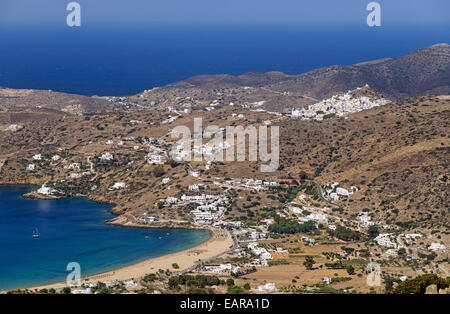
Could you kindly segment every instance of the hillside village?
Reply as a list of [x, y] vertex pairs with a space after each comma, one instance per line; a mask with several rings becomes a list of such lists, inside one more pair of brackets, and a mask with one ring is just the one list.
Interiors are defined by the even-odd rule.
[[370, 109], [374, 107], [381, 106], [388, 104], [390, 101], [378, 96], [372, 91], [368, 85], [365, 86], [341, 95], [336, 95], [330, 98], [304, 108], [299, 108], [293, 109], [291, 114], [292, 118], [296, 118], [306, 120], [315, 120], [319, 121], [336, 116], [341, 117], [364, 110]]
[[[447, 165], [443, 157], [448, 153], [448, 98], [431, 96], [411, 99], [398, 103], [375, 97], [367, 86], [294, 111], [289, 115], [254, 109], [263, 104], [258, 100], [248, 108], [223, 102], [217, 99], [202, 103], [187, 97], [179, 97], [180, 106], [147, 112], [135, 111], [125, 98], [114, 98], [109, 101], [128, 110], [120, 113], [90, 116], [56, 116], [46, 121], [24, 121], [6, 126], [0, 134], [4, 140], [0, 160], [1, 184], [31, 183], [41, 186], [25, 197], [45, 199], [79, 196], [113, 204], [112, 212], [119, 216], [107, 223], [140, 228], [204, 228], [230, 236], [232, 244], [225, 252], [198, 262], [185, 270], [174, 265], [164, 270], [157, 270], [142, 278], [129, 278], [125, 281], [90, 282], [69, 292], [76, 294], [96, 293], [100, 290], [125, 293], [149, 293], [180, 292], [188, 276], [205, 276], [212, 284], [195, 286], [201, 291], [224, 292], [235, 289], [255, 293], [383, 293], [419, 275], [434, 273], [445, 278], [449, 274], [448, 254], [450, 247], [445, 201], [448, 197]], [[205, 159], [201, 162], [185, 162], [182, 149], [175, 156], [168, 153], [174, 148], [170, 130], [176, 125], [191, 125], [193, 118], [200, 116], [224, 129], [227, 125], [278, 125], [281, 129], [281, 167], [273, 173], [261, 174], [251, 162], [219, 162]], [[377, 263], [383, 270], [383, 286], [371, 287], [366, 284], [369, 263]], [[398, 162], [407, 156], [400, 154], [407, 147], [411, 147], [407, 153], [429, 158], [409, 160], [405, 169], [382, 156], [389, 156]], [[193, 146], [193, 152], [207, 156], [217, 153], [211, 146]], [[371, 126], [362, 131], [355, 127], [371, 120]], [[408, 142], [394, 142], [393, 133]], [[218, 151], [225, 152], [231, 143], [225, 143]], [[405, 190], [400, 190], [398, 177], [404, 182]], [[24, 148], [18, 151], [15, 144], [22, 141]], [[408, 118], [421, 130], [413, 130]], [[426, 214], [429, 219], [416, 219]]]

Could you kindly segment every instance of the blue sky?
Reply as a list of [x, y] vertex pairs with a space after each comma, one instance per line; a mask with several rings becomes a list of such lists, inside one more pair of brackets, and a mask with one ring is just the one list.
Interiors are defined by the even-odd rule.
[[[215, 22], [228, 23], [244, 22], [249, 23], [312, 23], [319, 24], [342, 23], [364, 23], [367, 15], [366, 6], [372, 0], [197, 0], [78, 0], [82, 9], [82, 21], [83, 25], [92, 24], [137, 24], [156, 22], [179, 23], [189, 23], [194, 24]], [[382, 8], [382, 26], [401, 23], [405, 25], [410, 25], [437, 23], [449, 25], [450, 0], [378, 0]], [[67, 13], [65, 9], [70, 0], [0, 0], [0, 24], [64, 24]]]

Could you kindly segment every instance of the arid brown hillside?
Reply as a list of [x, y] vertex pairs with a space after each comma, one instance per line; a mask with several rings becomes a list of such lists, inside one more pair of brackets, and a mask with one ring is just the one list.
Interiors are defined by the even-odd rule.
[[446, 44], [439, 44], [416, 51], [394, 59], [386, 59], [379, 62], [369, 62], [348, 66], [335, 66], [321, 69], [302, 74], [290, 81], [282, 82], [269, 86], [271, 89], [297, 92], [301, 92], [309, 96], [321, 99], [340, 92], [344, 92], [366, 84], [370, 85], [376, 92], [383, 94], [392, 99], [400, 99], [408, 97], [429, 94], [448, 94], [450, 90], [450, 46]]
[[[217, 178], [256, 178], [294, 183], [300, 181], [301, 170], [322, 185], [336, 181], [347, 187], [353, 185], [359, 187], [360, 191], [348, 200], [340, 203], [345, 209], [341, 214], [347, 217], [365, 210], [373, 214], [376, 219], [392, 223], [400, 223], [410, 227], [442, 228], [448, 224], [448, 174], [450, 101], [448, 96], [424, 96], [404, 100], [350, 115], [345, 118], [332, 118], [321, 121], [304, 121], [262, 112], [249, 111], [238, 107], [224, 106], [208, 112], [201, 106], [192, 106], [192, 113], [183, 115], [172, 123], [164, 124], [160, 122], [174, 114], [164, 110], [121, 112], [91, 116], [78, 116], [66, 114], [56, 114], [30, 120], [34, 110], [37, 118], [43, 114], [42, 109], [29, 109], [26, 118], [21, 119], [22, 129], [16, 132], [0, 130], [0, 176], [3, 183], [40, 183], [62, 180], [75, 191], [81, 186], [92, 198], [119, 204], [120, 213], [152, 207], [158, 199], [179, 194], [180, 190], [199, 180], [190, 176], [185, 165], [174, 167], [164, 165], [165, 175], [172, 178], [173, 189], [166, 189], [161, 184], [161, 179], [153, 174], [154, 166], [148, 164], [144, 158], [148, 152], [148, 147], [141, 139], [152, 137], [166, 141], [162, 148], [169, 148], [173, 140], [167, 135], [176, 125], [185, 125], [192, 128], [193, 117], [202, 117], [205, 126], [214, 124], [223, 127], [230, 125], [263, 125], [266, 120], [280, 127], [280, 169], [273, 173], [261, 173], [258, 162], [226, 162], [213, 164], [207, 172], [204, 163], [191, 163], [194, 168], [202, 171], [203, 181], [214, 186], [213, 182]], [[83, 171], [92, 173], [80, 179], [67, 179], [71, 172], [63, 167], [79, 162]], [[106, 165], [97, 161], [104, 152], [111, 152], [115, 157], [114, 163]], [[108, 191], [110, 185], [121, 181], [126, 182], [130, 188], [115, 192]], [[18, 113], [5, 111], [0, 116], [0, 121], [11, 123], [11, 117]], [[261, 195], [260, 206], [255, 211], [265, 206], [279, 206]], [[36, 154], [44, 154], [44, 161], [36, 162], [31, 158]], [[38, 167], [33, 173], [25, 169], [32, 162]], [[243, 195], [236, 204], [245, 204], [246, 192], [242, 190]], [[61, 161], [53, 162], [50, 157], [57, 154], [61, 156]], [[95, 181], [98, 189], [94, 191], [86, 191]], [[107, 145], [108, 140], [114, 141], [114, 145]], [[243, 114], [241, 119], [235, 114]], [[123, 140], [122, 146], [116, 144]]]
[[55, 92], [43, 90], [18, 90], [0, 87], [0, 110], [18, 108], [29, 108], [27, 107], [38, 108], [51, 109], [73, 114], [96, 113], [100, 113], [112, 110], [115, 107], [105, 100], [100, 98]]
[[317, 176], [316, 181], [322, 184], [340, 182], [362, 188], [358, 198], [352, 197], [351, 201], [345, 204], [352, 215], [366, 209], [387, 221], [393, 222], [400, 221], [415, 225], [439, 225], [448, 223], [448, 210], [449, 188], [448, 184], [450, 147], [449, 123], [450, 119], [450, 99], [446, 96], [427, 96], [408, 99], [351, 115], [346, 118], [334, 118], [320, 122], [288, 120], [282, 126], [281, 144], [282, 164], [295, 178], [300, 171], [305, 171], [312, 176], [316, 172]]

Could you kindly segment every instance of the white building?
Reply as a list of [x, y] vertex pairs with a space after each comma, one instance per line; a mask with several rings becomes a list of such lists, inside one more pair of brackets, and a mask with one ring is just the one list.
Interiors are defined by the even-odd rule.
[[65, 169], [74, 170], [80, 170], [81, 168], [81, 167], [80, 163], [73, 163], [69, 165], [64, 167]]
[[197, 210], [190, 211], [194, 217], [194, 222], [198, 224], [212, 224], [214, 220], [214, 218], [211, 212]]
[[130, 288], [137, 287], [137, 283], [133, 280], [126, 280], [128, 281], [124, 281], [125, 286], [128, 288]]
[[397, 248], [397, 243], [392, 240], [390, 234], [379, 234], [374, 240], [376, 241], [378, 245], [383, 246], [389, 248]]
[[305, 236], [301, 236], [303, 237], [301, 238], [303, 242], [305, 242], [309, 243], [313, 245], [315, 244], [315, 239], [310, 238]]
[[303, 111], [302, 111], [298, 108], [294, 108], [296, 109], [292, 109], [291, 113], [291, 117], [294, 118], [301, 118], [303, 115]]
[[33, 156], [33, 160], [39, 161], [42, 160], [42, 155], [41, 154], [37, 154]]
[[199, 185], [195, 184], [193, 185], [191, 185], [188, 187], [189, 191], [199, 191]]
[[9, 131], [16, 132], [22, 129], [23, 127], [20, 125], [14, 124], [12, 124], [6, 128], [5, 131]]
[[358, 217], [360, 224], [362, 227], [367, 228], [374, 225], [376, 224], [372, 221], [371, 222], [371, 217], [367, 215], [367, 214], [363, 212], [364, 213], [360, 213]]
[[339, 187], [336, 188], [336, 192], [338, 195], [345, 196], [349, 196], [350, 194], [350, 192], [346, 189]]
[[190, 171], [191, 176], [195, 177], [199, 177], [200, 173], [199, 175], [199, 172], [194, 171]]
[[222, 264], [218, 265], [215, 265], [205, 266], [205, 270], [209, 272], [217, 273], [218, 274], [222, 274], [228, 272], [232, 272], [233, 268], [232, 264]]
[[332, 200], [337, 201], [339, 200], [339, 197], [337, 193], [330, 193], [329, 196]]
[[328, 215], [326, 214], [317, 213], [313, 213], [306, 217], [309, 219], [314, 221], [318, 223], [323, 223], [328, 224]]
[[165, 202], [169, 204], [174, 204], [178, 202], [178, 198], [174, 197], [169, 197], [165, 199]]
[[303, 212], [303, 210], [301, 208], [297, 207], [292, 207], [291, 210], [294, 214], [300, 214], [300, 216]]
[[37, 191], [37, 193], [48, 196], [53, 194], [57, 191], [48, 187], [47, 188], [45, 184], [43, 184]]
[[139, 222], [144, 223], [149, 223], [158, 221], [159, 220], [155, 217], [151, 216], [147, 217], [142, 217], [138, 219]]
[[258, 243], [254, 242], [252, 243], [250, 243], [247, 247], [251, 250], [254, 255], [259, 256], [262, 260], [273, 259], [272, 255], [264, 248], [258, 246]]
[[271, 292], [276, 291], [276, 287], [274, 283], [267, 283], [267, 284], [259, 286], [258, 287], [258, 291], [263, 292]]
[[104, 153], [101, 157], [98, 158], [101, 160], [110, 161], [114, 159], [113, 155], [108, 152]]
[[446, 248], [446, 246], [440, 243], [438, 243], [434, 242], [436, 243], [431, 243], [431, 244], [428, 248], [429, 250], [434, 251], [445, 250]]
[[127, 187], [126, 183], [122, 182], [117, 182], [111, 187], [110, 191], [111, 190], [123, 189]]
[[166, 158], [162, 155], [154, 154], [150, 153], [144, 158], [148, 159], [148, 163], [153, 164], [163, 164], [165, 159]]

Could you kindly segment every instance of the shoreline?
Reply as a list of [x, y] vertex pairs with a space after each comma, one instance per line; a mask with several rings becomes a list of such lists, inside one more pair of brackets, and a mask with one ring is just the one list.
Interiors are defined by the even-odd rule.
[[[81, 278], [81, 284], [88, 284], [98, 282], [111, 282], [116, 280], [121, 281], [132, 279], [136, 280], [141, 278], [147, 274], [156, 272], [160, 269], [168, 269], [175, 273], [183, 272], [200, 263], [216, 258], [229, 251], [233, 244], [233, 240], [229, 232], [225, 230], [210, 228], [201, 228], [211, 231], [212, 235], [209, 240], [194, 247], [180, 251], [148, 259], [134, 264], [109, 271]], [[35, 290], [46, 289], [61, 289], [68, 286], [64, 281], [56, 283], [30, 287], [21, 289]], [[174, 270], [172, 264], [178, 264], [179, 268]]]
[[[112, 206], [108, 211], [117, 217], [102, 222], [106, 225], [110, 225], [127, 228], [166, 229], [209, 230], [212, 235], [207, 241], [190, 248], [160, 256], [147, 259], [143, 261], [108, 271], [81, 278], [81, 284], [87, 284], [100, 281], [104, 282], [117, 280], [121, 281], [131, 279], [139, 279], [147, 274], [156, 272], [160, 269], [168, 269], [175, 273], [184, 272], [197, 264], [201, 261], [204, 262], [210, 259], [214, 259], [226, 253], [232, 248], [234, 243], [231, 235], [228, 231], [221, 229], [216, 229], [210, 226], [195, 226], [189, 223], [183, 224], [176, 222], [155, 223], [154, 225], [143, 225], [131, 222], [126, 218], [124, 214], [114, 214], [113, 210], [117, 204], [109, 202], [103, 202], [95, 199], [95, 197], [83, 196], [71, 196], [63, 198], [78, 197], [85, 197], [89, 200], [97, 203], [108, 204]], [[36, 290], [53, 288], [56, 289], [61, 289], [68, 286], [65, 282], [58, 282], [49, 284], [12, 289], [7, 289], [4, 291], [12, 291], [20, 289]], [[33, 184], [0, 184], [0, 186], [29, 186]], [[37, 198], [51, 200], [60, 199], [64, 197], [57, 197], [55, 198]], [[175, 269], [172, 264], [178, 264], [179, 268]], [[27, 198], [23, 194], [22, 197]], [[36, 198], [28, 198], [32, 199], [36, 200]]]

